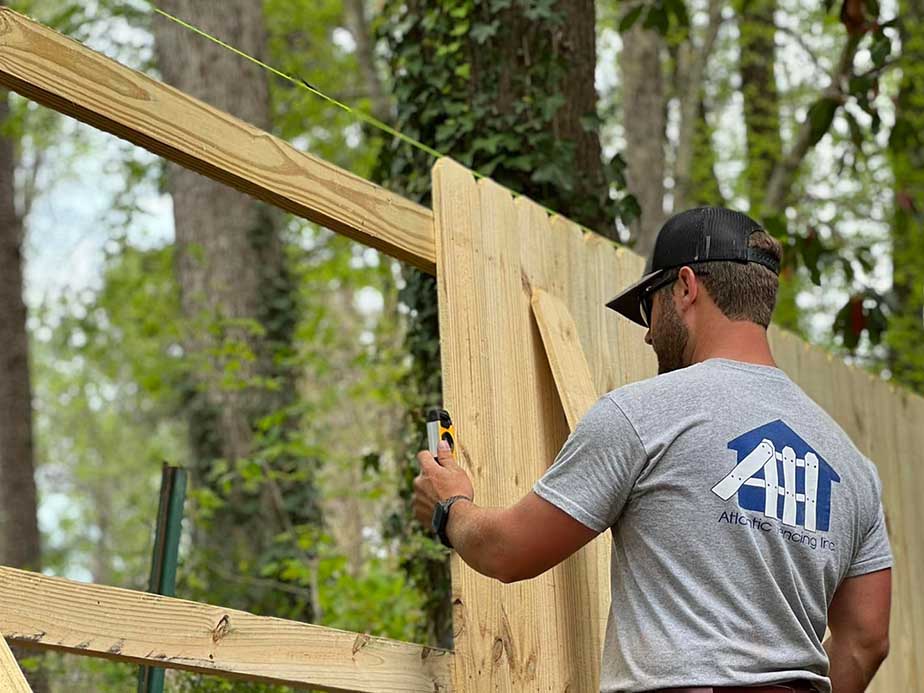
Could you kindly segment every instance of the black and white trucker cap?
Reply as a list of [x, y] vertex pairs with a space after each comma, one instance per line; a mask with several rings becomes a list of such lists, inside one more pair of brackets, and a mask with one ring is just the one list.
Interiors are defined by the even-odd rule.
[[756, 262], [778, 274], [780, 269], [779, 261], [769, 253], [761, 249], [748, 247], [749, 238], [756, 231], [763, 230], [761, 224], [742, 213], [724, 208], [710, 207], [701, 207], [682, 212], [668, 219], [660, 229], [653, 250], [648, 259], [642, 278], [621, 292], [605, 305], [640, 325], [645, 326], [641, 310], [641, 300], [649, 288], [659, 282], [670, 270], [695, 263], [717, 261]]

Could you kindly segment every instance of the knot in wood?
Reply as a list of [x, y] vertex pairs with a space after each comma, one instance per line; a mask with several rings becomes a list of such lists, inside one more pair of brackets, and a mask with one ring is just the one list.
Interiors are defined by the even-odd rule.
[[212, 640], [217, 643], [229, 633], [230, 629], [230, 617], [226, 614], [224, 614], [212, 631]]
[[363, 648], [369, 641], [371, 637], [367, 634], [358, 634], [353, 644], [352, 649], [352, 654], [355, 656], [357, 652]]

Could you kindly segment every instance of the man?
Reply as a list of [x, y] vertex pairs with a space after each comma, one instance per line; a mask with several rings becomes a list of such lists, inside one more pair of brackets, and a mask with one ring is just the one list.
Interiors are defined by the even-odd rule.
[[[443, 446], [436, 462], [428, 452], [418, 453], [422, 473], [415, 481], [415, 513], [422, 523], [433, 520], [439, 534], [473, 569], [506, 582], [531, 578], [558, 564], [601, 532], [612, 530], [612, 599], [601, 668], [602, 692], [680, 691], [809, 691], [862, 692], [887, 654], [892, 565], [875, 466], [854, 448], [844, 432], [774, 364], [766, 333], [776, 299], [781, 246], [741, 212], [704, 207], [676, 215], [661, 228], [644, 276], [607, 305], [648, 329], [645, 339], [658, 356], [659, 376], [609, 392], [589, 410], [532, 492], [510, 508], [481, 508], [474, 503], [471, 481]], [[827, 625], [832, 636], [821, 643]]]

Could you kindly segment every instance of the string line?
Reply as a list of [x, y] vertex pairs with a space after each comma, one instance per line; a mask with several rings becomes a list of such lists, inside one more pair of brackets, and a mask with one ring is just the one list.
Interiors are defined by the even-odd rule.
[[[326, 94], [303, 79], [287, 74], [268, 64], [227, 43], [207, 32], [151, 4], [154, 11], [173, 22], [218, 45], [299, 87], [303, 88], [374, 127], [416, 148], [437, 159], [448, 156], [418, 140], [403, 133], [371, 115], [348, 105]], [[536, 203], [549, 214], [567, 218], [558, 212], [546, 206]], [[514, 198], [526, 196], [502, 185]], [[488, 177], [474, 169], [468, 169], [478, 179], [483, 179]], [[592, 232], [592, 229], [572, 221], [585, 232]]]

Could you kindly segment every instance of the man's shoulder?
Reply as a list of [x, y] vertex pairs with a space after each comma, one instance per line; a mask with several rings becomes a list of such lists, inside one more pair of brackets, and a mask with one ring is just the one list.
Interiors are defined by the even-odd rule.
[[624, 385], [610, 391], [605, 395], [619, 407], [630, 406], [639, 402], [651, 402], [652, 398], [669, 395], [674, 396], [686, 390], [698, 390], [715, 375], [709, 373], [708, 366], [702, 363], [698, 363], [687, 367]]

